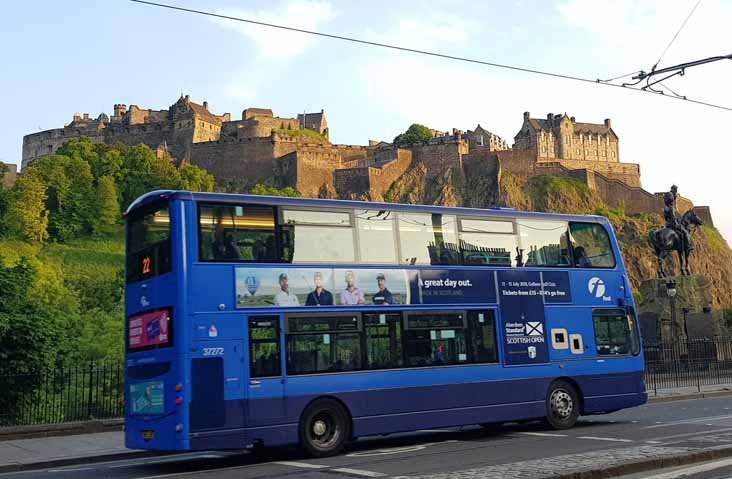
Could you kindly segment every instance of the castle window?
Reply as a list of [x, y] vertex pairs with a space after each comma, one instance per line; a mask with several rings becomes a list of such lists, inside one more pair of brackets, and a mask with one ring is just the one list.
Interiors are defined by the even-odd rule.
[[580, 155], [580, 149], [578, 149], [580, 148], [576, 149], [576, 154], [579, 155]]
[[542, 146], [542, 154], [545, 155], [546, 153], [546, 147], [544, 146]]

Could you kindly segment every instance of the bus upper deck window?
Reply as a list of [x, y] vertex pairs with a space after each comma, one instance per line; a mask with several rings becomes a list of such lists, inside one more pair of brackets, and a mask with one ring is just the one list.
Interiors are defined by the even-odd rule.
[[270, 206], [250, 205], [201, 205], [199, 209], [199, 245], [200, 259], [206, 261], [228, 261], [273, 262], [277, 259], [275, 233], [274, 208]]
[[456, 217], [449, 215], [421, 213], [398, 213], [398, 219], [401, 251], [402, 255], [401, 264], [456, 265], [460, 264], [460, 252], [457, 239]]
[[600, 224], [594, 223], [588, 223], [572, 222], [570, 226], [571, 237], [573, 246], [573, 258], [576, 267], [585, 268], [615, 268], [615, 259], [608, 234], [604, 227]]
[[570, 249], [567, 223], [559, 221], [533, 220], [522, 219], [518, 220], [522, 253], [519, 266], [571, 267]]

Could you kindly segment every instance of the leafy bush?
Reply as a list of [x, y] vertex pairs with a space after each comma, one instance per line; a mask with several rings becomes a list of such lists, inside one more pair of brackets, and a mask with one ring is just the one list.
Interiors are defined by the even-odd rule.
[[268, 187], [264, 185], [260, 184], [256, 184], [251, 190], [250, 194], [257, 195], [277, 196], [290, 197], [298, 197], [302, 195], [292, 187], [279, 188], [275, 187]]
[[398, 145], [405, 144], [425, 142], [433, 138], [433, 134], [431, 130], [425, 126], [414, 123], [405, 132], [400, 134], [395, 137], [393, 142]]

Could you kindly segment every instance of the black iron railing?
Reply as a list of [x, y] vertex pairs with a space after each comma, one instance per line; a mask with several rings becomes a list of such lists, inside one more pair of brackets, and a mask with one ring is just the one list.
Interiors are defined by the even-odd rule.
[[[0, 427], [56, 423], [102, 419], [120, 418], [124, 415], [122, 403], [124, 386], [123, 362], [95, 362], [53, 369], [14, 371], [0, 370]], [[645, 377], [647, 389], [656, 393], [660, 390], [679, 388], [695, 388], [700, 391], [702, 386], [732, 384], [732, 336], [701, 339], [688, 339], [681, 337], [674, 341], [654, 344], [644, 344], [646, 367]]]
[[720, 336], [712, 338], [692, 339], [680, 337], [673, 341], [665, 341], [661, 343], [651, 344], [645, 343], [644, 350], [646, 369], [645, 375], [647, 390], [656, 392], [660, 389], [687, 388], [695, 388], [700, 392], [702, 386], [732, 384], [732, 337]]
[[123, 362], [95, 362], [82, 365], [67, 366], [54, 369], [24, 370], [0, 370], [0, 427], [8, 426], [45, 424], [98, 419], [118, 418], [123, 415], [122, 401], [123, 395]]

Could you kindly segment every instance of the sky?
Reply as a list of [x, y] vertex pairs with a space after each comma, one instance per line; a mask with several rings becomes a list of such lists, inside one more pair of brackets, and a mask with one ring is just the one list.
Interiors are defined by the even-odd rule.
[[[643, 187], [652, 192], [667, 190], [673, 183], [697, 205], [710, 205], [716, 226], [730, 243], [732, 239], [732, 203], [728, 202], [732, 154], [730, 139], [731, 112], [652, 95], [372, 47], [142, 5], [125, 0], [28, 1], [5, 4], [0, 46], [4, 69], [0, 79], [0, 161], [21, 164], [22, 135], [70, 122], [74, 113], [111, 114], [114, 103], [136, 104], [142, 108], [165, 109], [184, 93], [200, 104], [206, 100], [214, 113], [230, 112], [235, 120], [246, 107], [271, 108], [278, 116], [293, 117], [299, 112], [325, 110], [333, 143], [365, 145], [370, 139], [389, 140], [415, 122], [440, 130], [472, 129], [478, 124], [511, 142], [521, 126], [524, 110], [539, 118], [565, 112], [583, 122], [600, 123], [608, 117], [620, 139], [620, 161], [640, 163]], [[434, 1], [399, 0], [358, 2], [343, 0], [168, 0], [175, 5], [407, 47], [595, 79], [605, 79], [653, 67], [697, 0], [598, 1], [594, 0]], [[703, 0], [660, 63], [659, 67], [730, 53], [732, 1]], [[688, 69], [685, 75], [664, 81], [665, 86], [688, 97], [732, 107], [732, 62], [725, 61]]]

